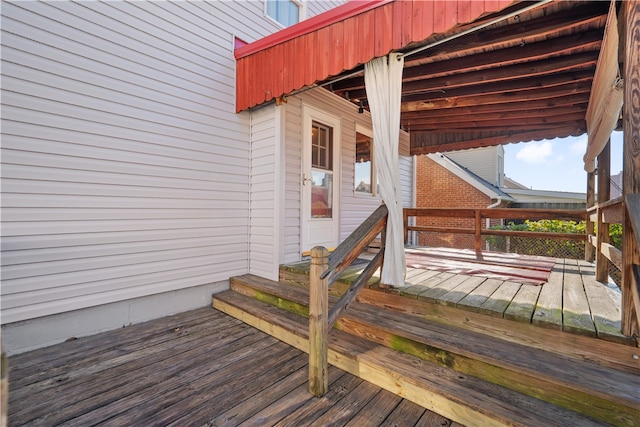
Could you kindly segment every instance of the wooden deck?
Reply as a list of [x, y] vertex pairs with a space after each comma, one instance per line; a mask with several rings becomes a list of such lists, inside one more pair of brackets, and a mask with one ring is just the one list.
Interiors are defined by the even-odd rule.
[[308, 393], [308, 355], [210, 307], [192, 311], [88, 337], [75, 339], [53, 346], [9, 357], [9, 425], [122, 426], [176, 425], [243, 426], [291, 425], [356, 426], [450, 426], [450, 421], [419, 406], [334, 367], [330, 367], [330, 386], [328, 395], [318, 399]]
[[[566, 259], [556, 259], [546, 283], [540, 286], [525, 284], [514, 279], [509, 280], [443, 271], [426, 268], [406, 268], [406, 287], [382, 290], [408, 298], [523, 323], [528, 323], [542, 327], [629, 344], [631, 340], [620, 333], [621, 319], [619, 290], [615, 285], [598, 283], [595, 279], [595, 265], [582, 260]], [[281, 270], [281, 279], [301, 282], [308, 273], [308, 261], [286, 265]], [[363, 264], [356, 264], [349, 268], [338, 281], [348, 284], [352, 283], [363, 268]], [[371, 280], [370, 288], [376, 289], [377, 276]], [[509, 262], [510, 268], [518, 261], [511, 258]]]

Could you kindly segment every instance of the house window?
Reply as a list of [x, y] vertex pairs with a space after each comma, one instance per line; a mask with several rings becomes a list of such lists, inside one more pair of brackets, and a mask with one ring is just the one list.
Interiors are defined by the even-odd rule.
[[293, 25], [299, 22], [301, 18], [302, 5], [300, 0], [266, 0], [266, 15], [270, 17], [285, 27]]
[[355, 194], [363, 194], [374, 195], [375, 193], [374, 189], [376, 184], [373, 163], [373, 138], [367, 135], [357, 132], [356, 135], [356, 151], [355, 166], [354, 170], [355, 174], [354, 185]]
[[312, 138], [311, 151], [312, 163], [311, 174], [312, 195], [311, 218], [333, 218], [332, 208], [333, 194], [333, 129], [330, 127], [317, 122], [312, 122]]

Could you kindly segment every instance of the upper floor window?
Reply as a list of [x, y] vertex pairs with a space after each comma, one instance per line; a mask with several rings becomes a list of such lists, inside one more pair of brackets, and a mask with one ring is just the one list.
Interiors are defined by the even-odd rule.
[[277, 22], [286, 27], [293, 25], [299, 22], [301, 18], [302, 4], [300, 0], [266, 0], [266, 15], [277, 21]]

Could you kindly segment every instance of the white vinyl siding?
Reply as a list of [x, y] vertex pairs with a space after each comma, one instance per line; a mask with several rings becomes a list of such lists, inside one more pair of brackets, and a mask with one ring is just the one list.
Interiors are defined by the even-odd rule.
[[249, 113], [235, 114], [235, 63], [232, 52], [234, 35], [250, 42], [279, 29], [263, 15], [260, 2], [3, 2], [2, 7], [2, 313], [2, 324], [220, 282], [249, 270], [250, 200], [250, 167], [258, 171], [260, 158], [250, 159]]
[[498, 186], [499, 182], [498, 173], [498, 164], [500, 155], [504, 156], [504, 150], [502, 146], [487, 147], [464, 150], [443, 153], [449, 158], [487, 181], [493, 185]]
[[306, 18], [309, 18], [325, 11], [336, 7], [342, 4], [346, 3], [346, 1], [332, 0], [302, 0], [306, 8]]
[[252, 111], [251, 126], [252, 137], [251, 148], [251, 215], [249, 267], [249, 272], [264, 277], [275, 280], [278, 276], [278, 268], [280, 260], [282, 226], [281, 228], [282, 208], [284, 197], [280, 183], [282, 179], [282, 146], [280, 134], [281, 128], [281, 108], [271, 105]]

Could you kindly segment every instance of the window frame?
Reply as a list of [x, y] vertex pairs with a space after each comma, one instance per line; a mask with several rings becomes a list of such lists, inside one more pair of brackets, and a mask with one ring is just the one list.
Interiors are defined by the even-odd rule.
[[371, 192], [359, 192], [355, 190], [356, 186], [355, 166], [357, 162], [356, 156], [357, 152], [354, 144], [354, 157], [353, 160], [354, 169], [352, 190], [353, 189], [354, 196], [359, 197], [379, 197], [377, 180], [378, 181], [374, 149], [375, 142], [372, 129], [358, 124], [356, 124], [356, 135], [354, 135], [354, 143], [358, 133], [370, 138], [371, 144], [370, 148], [371, 168], [370, 174], [371, 186]]
[[[279, 26], [283, 28], [287, 28], [300, 22], [304, 20], [306, 16], [306, 4], [304, 0], [264, 0], [264, 9], [263, 7], [264, 16]], [[298, 7], [298, 21], [290, 25], [286, 25], [281, 22], [275, 17], [271, 16], [268, 12], [268, 2], [276, 2], [279, 1], [286, 1], [295, 5]]]

